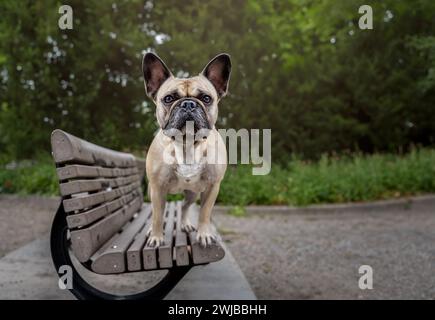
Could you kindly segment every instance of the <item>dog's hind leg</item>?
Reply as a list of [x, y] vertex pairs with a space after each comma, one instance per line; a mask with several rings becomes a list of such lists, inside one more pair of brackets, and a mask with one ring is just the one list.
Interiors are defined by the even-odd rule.
[[191, 206], [196, 200], [198, 194], [192, 191], [188, 190], [184, 190], [184, 199], [182, 207], [182, 216], [181, 218], [182, 222], [181, 227], [183, 231], [190, 232], [195, 230], [194, 226], [191, 222], [189, 218], [189, 210]]

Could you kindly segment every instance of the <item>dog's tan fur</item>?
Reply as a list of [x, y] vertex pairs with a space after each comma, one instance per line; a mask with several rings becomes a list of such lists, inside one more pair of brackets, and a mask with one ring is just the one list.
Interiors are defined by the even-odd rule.
[[[160, 127], [147, 153], [146, 166], [146, 172], [149, 183], [148, 190], [152, 205], [152, 226], [148, 243], [153, 246], [160, 246], [163, 242], [163, 216], [167, 194], [184, 192], [185, 198], [182, 208], [182, 229], [189, 232], [195, 229], [189, 218], [188, 211], [200, 193], [200, 209], [197, 234], [198, 241], [204, 246], [211, 244], [215, 237], [210, 227], [210, 219], [212, 210], [219, 191], [221, 181], [225, 174], [227, 157], [224, 142], [215, 127], [218, 111], [218, 102], [224, 96], [226, 92], [219, 94], [213, 83], [202, 73], [197, 76], [185, 79], [177, 78], [170, 74], [158, 88], [153, 97], [156, 107], [156, 117]], [[204, 150], [212, 150], [216, 152], [219, 161], [212, 163], [203, 163], [199, 165], [183, 165], [177, 162], [170, 164], [164, 162], [164, 151], [175, 154], [185, 147], [182, 142], [176, 141], [165, 135], [162, 130], [167, 122], [172, 109], [166, 108], [161, 100], [168, 94], [176, 91], [180, 98], [187, 97], [196, 97], [201, 91], [212, 97], [213, 103], [206, 107], [201, 104], [205, 111], [209, 122], [212, 128], [207, 138], [194, 144], [195, 151], [201, 151], [196, 154], [203, 154]]]

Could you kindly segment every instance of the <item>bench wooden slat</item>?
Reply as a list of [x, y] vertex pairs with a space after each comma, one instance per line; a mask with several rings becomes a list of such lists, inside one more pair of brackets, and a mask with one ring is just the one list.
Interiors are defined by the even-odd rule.
[[108, 149], [91, 143], [76, 137], [59, 129], [57, 129], [52, 132], [51, 141], [53, 156], [56, 163], [64, 163], [71, 162], [97, 165], [107, 167], [131, 167], [136, 166], [136, 160], [133, 155]]
[[167, 204], [168, 210], [167, 208], [167, 213], [165, 221], [164, 234], [164, 244], [158, 247], [158, 260], [160, 268], [169, 268], [173, 266], [173, 260], [172, 256], [173, 246], [173, 237], [175, 213], [176, 207], [175, 202], [170, 202]]
[[64, 208], [66, 212], [70, 212], [87, 208], [100, 204], [104, 202], [110, 201], [122, 195], [126, 194], [135, 189], [140, 187], [140, 182], [135, 182], [131, 184], [123, 187], [121, 187], [108, 191], [103, 191], [93, 194], [75, 197], [71, 199], [67, 199], [63, 200]]
[[[143, 266], [144, 270], [149, 270], [158, 269], [157, 252], [156, 248], [150, 246], [146, 244], [145, 245], [142, 250], [142, 258]], [[169, 208], [169, 203], [165, 203], [165, 210], [164, 217], [166, 217], [166, 213], [168, 212]]]
[[60, 184], [60, 191], [63, 196], [84, 192], [97, 191], [103, 190], [109, 188], [113, 188], [123, 186], [133, 182], [140, 181], [139, 175], [131, 175], [131, 176], [115, 178], [111, 179], [104, 179], [82, 180], [77, 180]]
[[175, 245], [175, 258], [177, 266], [184, 266], [189, 265], [189, 256], [187, 239], [187, 235], [183, 230], [182, 232], [181, 227], [182, 201], [177, 201], [176, 222]]
[[121, 229], [124, 225], [142, 206], [142, 202], [141, 198], [137, 197], [127, 205], [87, 228], [71, 231], [71, 243], [73, 251], [79, 261], [84, 262], [88, 260], [92, 255], [99, 248], [117, 232]]
[[[192, 259], [194, 264], [201, 264], [213, 262], [220, 260], [225, 256], [225, 252], [220, 244], [221, 239], [219, 238], [217, 242], [209, 245], [205, 248], [196, 240], [197, 232], [189, 232], [189, 238], [191, 245], [191, 249]], [[214, 233], [219, 237], [219, 236], [213, 224], [211, 224]]]
[[[216, 242], [210, 245], [205, 248], [196, 240], [197, 234], [196, 230], [187, 234], [190, 249], [189, 251], [192, 261], [194, 265], [207, 263], [214, 262], [220, 260], [224, 257], [225, 253], [221, 245], [220, 244], [221, 240], [219, 235], [213, 223], [211, 225], [212, 231], [218, 238]], [[200, 212], [200, 208], [195, 204], [193, 204], [189, 211], [191, 221], [195, 224], [197, 230], [198, 227], [197, 224]]]
[[[79, 193], [106, 189], [110, 187], [110, 183], [107, 183], [105, 179], [97, 179], [95, 180], [79, 180], [60, 184], [60, 192], [62, 196], [70, 195], [75, 193]], [[104, 187], [103, 186], [104, 181], [108, 184]]]
[[97, 167], [81, 165], [69, 165], [71, 166], [60, 167], [56, 169], [59, 180], [63, 180], [80, 177], [98, 177], [98, 169]]
[[126, 252], [131, 243], [133, 242], [134, 238], [145, 224], [151, 212], [150, 205], [148, 205], [143, 207], [134, 220], [125, 227], [118, 237], [108, 242], [105, 246], [104, 250], [98, 251], [91, 257], [92, 263], [92, 270], [100, 274], [107, 274], [122, 273], [127, 269], [126, 262]]
[[96, 166], [80, 165], [75, 164], [73, 165], [67, 165], [63, 167], [57, 167], [57, 174], [60, 181], [69, 179], [84, 178], [107, 178], [123, 176], [127, 176], [135, 174], [144, 175], [139, 172], [137, 167], [119, 169], [117, 168], [105, 168]]
[[[127, 267], [129, 271], [137, 271], [142, 270], [142, 250], [148, 238], [148, 230], [150, 229], [152, 222], [151, 215], [145, 225], [143, 229], [138, 233], [133, 242], [127, 251]], [[151, 214], [151, 204], [149, 208]]]
[[79, 227], [83, 227], [88, 225], [113, 212], [131, 201], [133, 198], [138, 196], [142, 192], [140, 189], [136, 189], [131, 192], [125, 195], [110, 202], [105, 203], [88, 211], [82, 212], [84, 213], [71, 214], [67, 216], [67, 223], [69, 228], [71, 229]]

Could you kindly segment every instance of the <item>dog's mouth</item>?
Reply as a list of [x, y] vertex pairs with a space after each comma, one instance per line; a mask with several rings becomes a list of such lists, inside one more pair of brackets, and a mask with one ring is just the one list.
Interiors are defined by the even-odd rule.
[[174, 139], [178, 136], [185, 136], [187, 132], [193, 128], [193, 132], [195, 135], [198, 133], [206, 132], [211, 129], [206, 113], [203, 109], [198, 103], [193, 100], [183, 100], [179, 102], [174, 106], [172, 110], [169, 118], [163, 130], [164, 134]]

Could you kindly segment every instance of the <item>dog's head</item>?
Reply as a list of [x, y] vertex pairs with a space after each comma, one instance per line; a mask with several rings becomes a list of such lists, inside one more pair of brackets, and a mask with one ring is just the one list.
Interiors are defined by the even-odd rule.
[[187, 78], [178, 78], [174, 76], [159, 57], [152, 53], [147, 53], [144, 57], [142, 66], [146, 93], [153, 100], [156, 105], [156, 114], [157, 120], [164, 133], [169, 136], [173, 136], [175, 131], [182, 132], [185, 128], [187, 121], [193, 121], [195, 132], [202, 129], [212, 129], [217, 119], [218, 109], [218, 103], [223, 96], [227, 93], [231, 69], [231, 62], [228, 54], [220, 54], [211, 60], [204, 69], [198, 76]]

